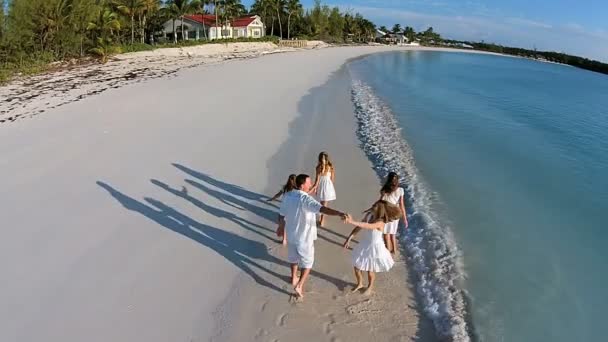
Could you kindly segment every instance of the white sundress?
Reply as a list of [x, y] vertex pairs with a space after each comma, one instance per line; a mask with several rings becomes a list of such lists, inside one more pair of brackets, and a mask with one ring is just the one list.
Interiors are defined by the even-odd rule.
[[[400, 206], [399, 205], [400, 198], [404, 196], [404, 189], [400, 187], [393, 192], [389, 194], [385, 194], [382, 199], [394, 205]], [[397, 234], [400, 219], [398, 219], [393, 221], [386, 223], [384, 229], [384, 234]]]
[[319, 181], [317, 191], [317, 197], [319, 201], [332, 201], [336, 199], [336, 194], [333, 182], [332, 183], [331, 176], [332, 174], [331, 171], [319, 176]]
[[353, 266], [362, 271], [377, 272], [387, 272], [393, 267], [394, 263], [393, 259], [389, 251], [385, 246], [383, 239], [382, 232], [377, 230], [364, 229], [361, 233], [361, 239], [357, 246], [354, 247], [352, 254], [352, 260]]

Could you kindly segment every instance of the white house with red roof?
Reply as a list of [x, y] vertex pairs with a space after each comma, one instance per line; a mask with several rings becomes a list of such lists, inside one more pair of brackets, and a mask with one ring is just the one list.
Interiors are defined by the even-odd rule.
[[184, 40], [221, 39], [244, 38], [260, 38], [265, 36], [266, 27], [259, 16], [255, 15], [241, 17], [233, 20], [227, 23], [220, 23], [220, 25], [216, 25], [215, 16], [210, 14], [197, 14], [195, 15], [186, 15], [182, 23], [181, 19], [170, 20], [165, 23], [163, 29], [164, 35], [169, 39], [173, 39], [173, 28], [175, 28], [178, 40], [182, 40], [182, 31], [181, 26], [184, 25]]

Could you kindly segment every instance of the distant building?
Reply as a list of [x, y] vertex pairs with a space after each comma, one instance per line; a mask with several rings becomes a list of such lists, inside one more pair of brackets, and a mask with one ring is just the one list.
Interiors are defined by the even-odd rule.
[[[385, 33], [385, 34], [381, 36], [377, 36], [376, 40], [381, 43], [392, 45], [402, 45], [406, 43], [407, 42], [407, 38], [401, 33]], [[382, 32], [383, 31], [379, 31], [378, 34]]]
[[[227, 23], [220, 23], [216, 25], [215, 15], [205, 14], [198, 14], [196, 15], [186, 15], [182, 23], [181, 19], [175, 19], [175, 31], [178, 40], [198, 40], [207, 39], [211, 40], [218, 39], [243, 38], [260, 38], [265, 36], [266, 28], [260, 17], [256, 15], [240, 17]], [[163, 29], [164, 36], [168, 39], [173, 39], [173, 30], [174, 24], [173, 20], [169, 20], [164, 24]], [[184, 27], [184, 37], [182, 37], [182, 24]]]

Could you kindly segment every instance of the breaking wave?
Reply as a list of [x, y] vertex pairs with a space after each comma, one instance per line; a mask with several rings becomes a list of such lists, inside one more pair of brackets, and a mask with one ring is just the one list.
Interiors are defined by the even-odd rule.
[[436, 195], [431, 192], [423, 181], [415, 165], [412, 150], [402, 137], [396, 117], [389, 107], [376, 95], [370, 86], [359, 80], [353, 80], [352, 89], [352, 100], [355, 106], [355, 114], [358, 124], [357, 133], [362, 148], [373, 164], [378, 175], [383, 178], [391, 171], [399, 173], [406, 192], [409, 226], [404, 241], [408, 254], [409, 266], [416, 276], [416, 288], [424, 313], [432, 320], [438, 337], [442, 340], [464, 342], [471, 341], [471, 328], [467, 318], [467, 303], [465, 294], [460, 284], [464, 277], [460, 261], [460, 254], [450, 228], [440, 220], [439, 216], [432, 208], [437, 205]]

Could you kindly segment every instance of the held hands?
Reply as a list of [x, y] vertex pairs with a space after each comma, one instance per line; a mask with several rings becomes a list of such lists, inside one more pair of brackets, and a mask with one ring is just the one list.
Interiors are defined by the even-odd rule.
[[343, 246], [344, 249], [351, 249], [350, 245], [349, 245], [352, 238], [352, 236], [349, 236], [344, 243]]
[[342, 219], [344, 223], [349, 224], [352, 222], [352, 217], [351, 215], [347, 213], [343, 213], [341, 216]]

